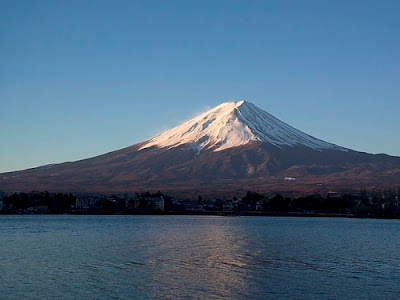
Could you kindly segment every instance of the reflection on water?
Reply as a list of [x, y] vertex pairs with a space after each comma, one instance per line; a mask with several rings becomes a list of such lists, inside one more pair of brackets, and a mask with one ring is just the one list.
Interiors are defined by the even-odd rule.
[[177, 226], [170, 234], [160, 235], [157, 247], [147, 247], [150, 257], [150, 264], [151, 280], [160, 284], [160, 288], [155, 291], [154, 296], [162, 297], [169, 294], [182, 296], [194, 294], [201, 298], [207, 298], [210, 290], [214, 290], [215, 297], [233, 298], [242, 295], [246, 289], [247, 283], [246, 279], [247, 273], [246, 265], [251, 264], [251, 256], [247, 254], [247, 244], [245, 240], [244, 228], [234, 228], [227, 226], [220, 226], [211, 221], [210, 224], [200, 224], [200, 229], [195, 227]]
[[1, 299], [169, 299], [325, 299], [398, 299], [400, 276], [400, 221], [339, 219], [236, 217], [163, 216], [0, 216], [0, 281]]

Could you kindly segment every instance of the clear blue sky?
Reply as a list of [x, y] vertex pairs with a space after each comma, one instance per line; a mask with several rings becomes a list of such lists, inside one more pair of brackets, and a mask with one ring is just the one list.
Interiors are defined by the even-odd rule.
[[83, 159], [137, 143], [192, 117], [198, 113], [225, 101], [246, 99], [289, 124], [318, 138], [360, 151], [400, 155], [400, 1], [299, 1], [188, 1], [37, 1], [1, 0], [0, 5], [0, 172], [15, 170], [51, 163]]

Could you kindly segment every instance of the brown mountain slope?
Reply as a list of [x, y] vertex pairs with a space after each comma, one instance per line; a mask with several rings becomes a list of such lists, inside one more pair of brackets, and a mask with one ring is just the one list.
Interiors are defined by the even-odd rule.
[[225, 195], [240, 195], [249, 190], [264, 192], [326, 192], [331, 190], [340, 191], [357, 191], [363, 188], [395, 188], [400, 185], [400, 158], [383, 155], [375, 155], [351, 151], [342, 151], [326, 149], [321, 151], [302, 146], [285, 146], [277, 147], [265, 142], [251, 142], [247, 144], [215, 152], [205, 149], [198, 154], [189, 146], [183, 145], [171, 149], [154, 147], [139, 150], [145, 143], [137, 144], [130, 147], [85, 160], [41, 167], [27, 170], [0, 174], [0, 188], [9, 192], [18, 191], [46, 190], [57, 192], [88, 192], [119, 193], [149, 190], [159, 190], [178, 195], [206, 194], [218, 196]]

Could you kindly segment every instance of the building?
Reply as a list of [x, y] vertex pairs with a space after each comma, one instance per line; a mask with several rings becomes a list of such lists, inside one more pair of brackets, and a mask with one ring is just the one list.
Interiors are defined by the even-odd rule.
[[145, 197], [137, 195], [136, 194], [134, 198], [125, 200], [126, 208], [127, 210], [140, 211], [152, 212], [153, 211], [164, 212], [165, 210], [165, 200], [163, 196], [151, 196]]
[[222, 211], [225, 212], [233, 212], [235, 207], [233, 203], [229, 202], [230, 203], [224, 203], [222, 206]]
[[205, 211], [204, 205], [202, 204], [195, 203], [191, 202], [188, 202], [184, 205], [186, 213], [187, 212], [198, 213], [204, 213]]
[[76, 209], [92, 209], [96, 207], [97, 202], [101, 199], [99, 195], [81, 195], [76, 197]]
[[152, 197], [144, 199], [147, 200], [148, 204], [149, 207], [153, 209], [151, 210], [158, 211], [164, 212], [165, 208], [165, 201], [163, 196], [158, 196], [160, 197]]

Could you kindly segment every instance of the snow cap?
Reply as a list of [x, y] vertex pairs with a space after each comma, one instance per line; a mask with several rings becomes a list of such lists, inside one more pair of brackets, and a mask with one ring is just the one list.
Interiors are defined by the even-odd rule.
[[244, 100], [239, 101], [225, 102], [194, 118], [176, 127], [166, 131], [157, 136], [150, 139], [140, 150], [151, 146], [166, 147], [170, 148], [185, 144], [189, 145], [198, 153], [205, 148], [209, 148], [214, 151], [218, 151], [246, 144], [252, 141], [260, 141], [269, 143], [279, 147], [285, 145], [290, 146], [301, 145], [318, 150], [328, 149], [345, 150], [347, 149], [323, 141], [306, 134], [290, 126], [264, 111], [253, 104]]

